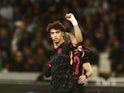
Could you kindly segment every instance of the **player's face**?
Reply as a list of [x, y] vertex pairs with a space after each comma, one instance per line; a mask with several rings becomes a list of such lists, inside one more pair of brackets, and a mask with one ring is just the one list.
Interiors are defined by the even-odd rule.
[[62, 30], [51, 29], [50, 31], [50, 35], [54, 43], [58, 43], [63, 40], [64, 32], [60, 31]]

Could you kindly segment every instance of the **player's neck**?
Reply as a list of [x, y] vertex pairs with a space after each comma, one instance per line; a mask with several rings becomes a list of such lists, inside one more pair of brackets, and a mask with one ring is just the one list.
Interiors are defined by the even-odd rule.
[[55, 49], [59, 47], [64, 41], [64, 40], [59, 41], [61, 42], [53, 43]]

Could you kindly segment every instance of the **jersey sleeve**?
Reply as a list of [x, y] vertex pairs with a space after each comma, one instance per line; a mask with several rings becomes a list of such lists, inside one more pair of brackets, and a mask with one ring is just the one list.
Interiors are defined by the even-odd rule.
[[83, 59], [83, 63], [85, 63], [89, 62], [89, 58], [87, 53], [85, 53]]
[[49, 63], [45, 72], [45, 76], [48, 77], [52, 76], [51, 75], [51, 64]]
[[88, 52], [83, 49], [82, 50], [82, 64], [85, 63], [89, 62]]

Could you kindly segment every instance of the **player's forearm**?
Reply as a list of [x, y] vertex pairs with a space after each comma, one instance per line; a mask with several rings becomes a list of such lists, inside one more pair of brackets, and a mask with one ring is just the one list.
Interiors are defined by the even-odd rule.
[[93, 71], [92, 70], [88, 70], [86, 74], [88, 79], [90, 77], [91, 77], [93, 73]]
[[50, 77], [51, 75], [51, 67], [48, 67], [45, 72], [44, 74], [46, 77]]
[[73, 26], [74, 28], [75, 36], [77, 43], [82, 42], [83, 41], [83, 37], [80, 29], [78, 24]]
[[93, 71], [91, 66], [90, 63], [86, 63], [84, 64], [83, 65], [84, 70], [85, 68], [86, 73], [85, 74], [87, 78], [93, 75]]

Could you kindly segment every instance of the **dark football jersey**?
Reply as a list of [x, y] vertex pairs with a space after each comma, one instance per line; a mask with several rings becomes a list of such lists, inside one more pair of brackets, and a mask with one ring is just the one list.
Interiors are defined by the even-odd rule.
[[73, 48], [72, 44], [70, 43], [72, 42], [65, 42], [61, 44], [58, 48], [54, 49], [51, 53], [50, 62], [49, 66], [51, 67], [51, 73], [52, 79], [51, 84], [56, 91], [57, 88], [64, 87], [68, 87], [68, 85], [70, 81], [72, 78], [72, 76], [70, 66], [70, 58], [69, 53]]
[[70, 63], [72, 66], [72, 74], [74, 79], [78, 79], [80, 75], [83, 75], [81, 74], [85, 72], [84, 71], [82, 67], [83, 64], [87, 62], [89, 62], [88, 56], [86, 51], [85, 53], [85, 51], [82, 47], [82, 49], [77, 49], [73, 51], [72, 50], [71, 56], [72, 54], [72, 60], [70, 62], [72, 63]]

